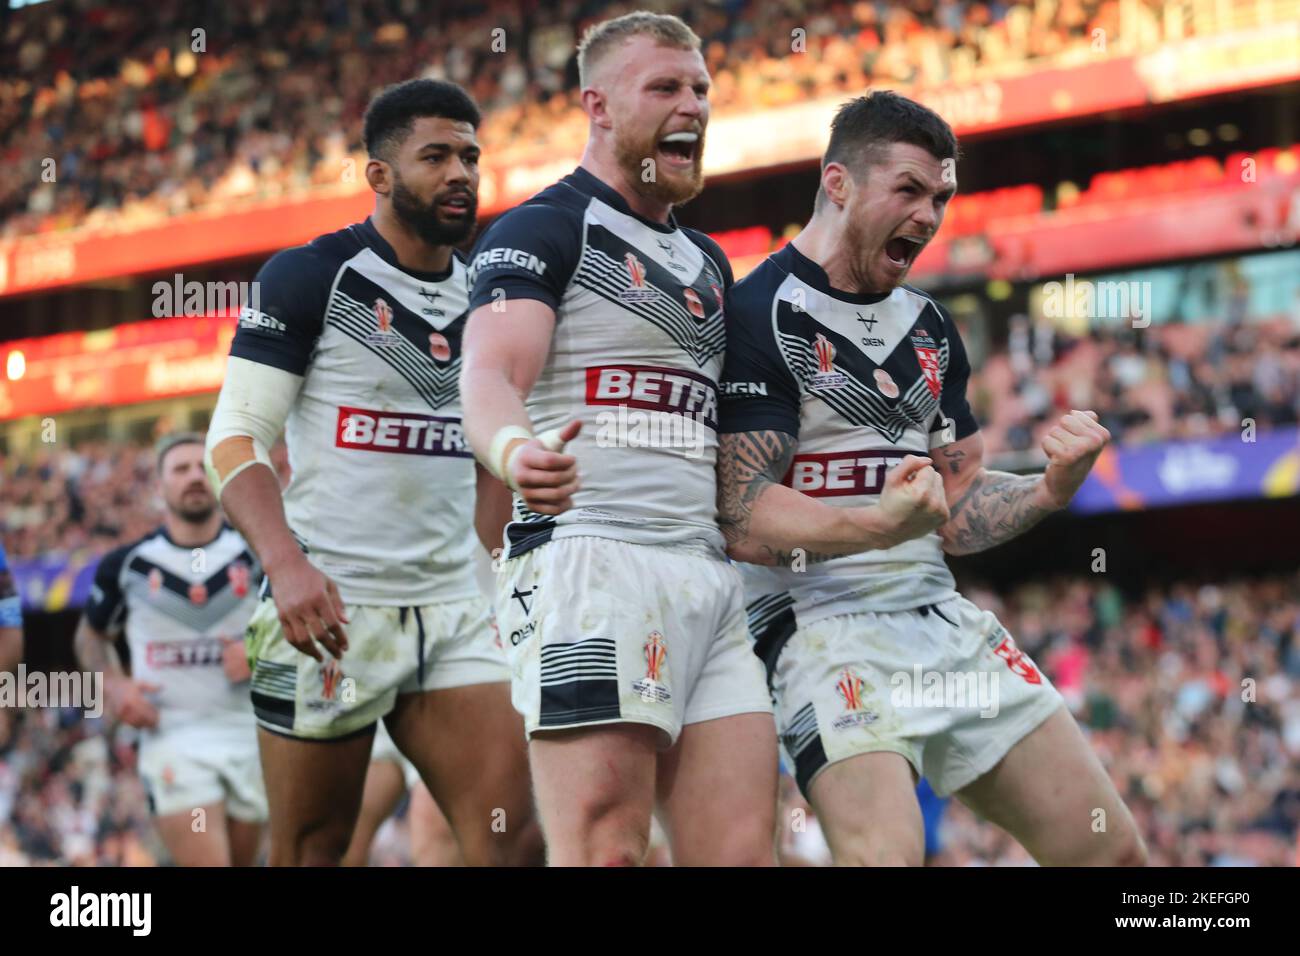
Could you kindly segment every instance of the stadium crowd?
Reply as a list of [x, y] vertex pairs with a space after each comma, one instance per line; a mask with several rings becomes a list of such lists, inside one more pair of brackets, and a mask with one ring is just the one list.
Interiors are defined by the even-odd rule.
[[1036, 451], [1044, 434], [1066, 412], [1077, 407], [1095, 410], [1115, 441], [1126, 445], [1242, 432], [1248, 419], [1258, 431], [1300, 423], [1300, 313], [1290, 318], [1264, 322], [1153, 325], [1145, 329], [1101, 328], [1076, 336], [1021, 317], [1013, 320], [1007, 348], [990, 357], [973, 377], [969, 396], [991, 453]]
[[[129, 228], [213, 204], [283, 195], [342, 182], [348, 158], [361, 160], [361, 116], [368, 97], [381, 85], [420, 75], [454, 80], [469, 89], [486, 112], [481, 137], [493, 162], [509, 164], [517, 154], [579, 150], [587, 128], [576, 98], [575, 42], [589, 23], [642, 6], [601, 0], [499, 0], [430, 4], [407, 0], [303, 0], [299, 4], [201, 4], [180, 0], [128, 5], [82, 0], [24, 11], [7, 22], [0, 58], [0, 159], [13, 174], [0, 183], [0, 238], [83, 226]], [[789, 0], [778, 7], [728, 0], [704, 4], [664, 0], [652, 6], [684, 17], [698, 33], [715, 83], [711, 98], [715, 114], [752, 110], [863, 89], [880, 82], [927, 87], [1145, 49], [1167, 38], [1218, 25], [1204, 12], [1190, 17], [1184, 0], [1043, 0], [987, 3], [968, 0]]]
[[[1300, 574], [1259, 579], [1177, 584], [1126, 597], [1112, 584], [1077, 578], [1023, 584], [1005, 595], [976, 587], [967, 593], [979, 604], [994, 611], [1061, 690], [1137, 818], [1155, 865], [1289, 865], [1294, 863], [1300, 815]], [[153, 865], [164, 858], [150, 827], [129, 730], [82, 718], [76, 711], [0, 711], [0, 864]], [[1033, 862], [1012, 839], [952, 801], [938, 831], [936, 865], [1029, 865]], [[823, 864], [829, 860], [815, 820], [788, 780], [783, 792], [781, 848], [788, 862]], [[400, 815], [381, 828], [371, 860], [377, 866], [409, 863], [407, 823]]]

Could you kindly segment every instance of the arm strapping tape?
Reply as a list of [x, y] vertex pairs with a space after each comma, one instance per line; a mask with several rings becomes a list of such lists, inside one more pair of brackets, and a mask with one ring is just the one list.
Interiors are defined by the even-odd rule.
[[278, 438], [303, 382], [303, 377], [268, 365], [233, 356], [228, 359], [225, 379], [207, 434], [204, 460], [218, 497], [226, 485], [243, 470], [259, 462], [274, 470], [268, 451]]

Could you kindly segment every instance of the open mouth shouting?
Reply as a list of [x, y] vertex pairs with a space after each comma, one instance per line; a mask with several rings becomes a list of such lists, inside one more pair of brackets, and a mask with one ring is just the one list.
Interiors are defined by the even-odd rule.
[[885, 243], [884, 250], [886, 257], [897, 271], [907, 271], [928, 242], [929, 237], [910, 235], [900, 235], [892, 238]]
[[698, 132], [682, 130], [668, 134], [658, 141], [657, 152], [659, 160], [667, 164], [672, 168], [685, 169], [693, 168], [698, 158], [701, 145], [701, 137]]

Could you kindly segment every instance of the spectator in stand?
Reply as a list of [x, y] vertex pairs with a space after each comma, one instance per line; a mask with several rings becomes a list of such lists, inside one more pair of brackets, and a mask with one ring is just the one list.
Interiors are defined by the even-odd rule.
[[[0, 238], [83, 226], [128, 228], [208, 205], [341, 185], [345, 158], [363, 159], [358, 117], [374, 89], [415, 75], [448, 78], [468, 87], [486, 114], [480, 137], [492, 146], [493, 161], [508, 165], [519, 151], [579, 150], [586, 132], [571, 54], [582, 29], [627, 7], [605, 0], [516, 3], [512, 0], [419, 4], [410, 0], [373, 0], [352, 4], [307, 0], [291, 5], [198, 4], [189, 0], [164, 0], [144, 6], [98, 0], [18, 10], [8, 19], [0, 62], [0, 156], [13, 174], [0, 181]], [[1162, 38], [1164, 1], [1144, 0], [1124, 5], [1130, 19], [1121, 27], [1115, 0], [1042, 0], [989, 4], [967, 0], [755, 2], [708, 6], [668, 0], [661, 11], [683, 15], [698, 31], [715, 85], [712, 101], [717, 115], [860, 91], [876, 81], [931, 86], [1023, 71], [1025, 61], [1066, 65], [1153, 47]], [[1182, 29], [1214, 29], [1213, 19], [1197, 17]], [[504, 29], [505, 50], [491, 46], [497, 28]], [[1094, 30], [1110, 38], [1104, 50], [1096, 49]], [[57, 180], [48, 182], [46, 159], [54, 160]], [[794, 30], [802, 30], [803, 47], [793, 47]]]

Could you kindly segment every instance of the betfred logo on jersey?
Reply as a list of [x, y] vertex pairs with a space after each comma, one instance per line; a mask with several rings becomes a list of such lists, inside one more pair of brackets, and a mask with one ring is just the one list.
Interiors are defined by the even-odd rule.
[[818, 497], [865, 495], [878, 495], [883, 489], [886, 472], [909, 453], [901, 450], [886, 449], [854, 452], [839, 452], [796, 455], [782, 483], [809, 496]]
[[222, 665], [224, 647], [219, 638], [201, 638], [197, 639], [170, 641], [150, 641], [146, 646], [146, 658], [147, 666], [152, 669], [181, 668], [188, 667]]
[[463, 428], [459, 419], [404, 413], [375, 411], [348, 407], [339, 407], [336, 434], [336, 447], [379, 452], [471, 458], [472, 454], [465, 439]]
[[663, 367], [626, 365], [589, 367], [586, 373], [586, 404], [591, 405], [619, 405], [646, 410], [689, 415], [703, 422], [707, 427], [717, 429], [717, 387], [714, 381], [702, 375], [684, 370]]

